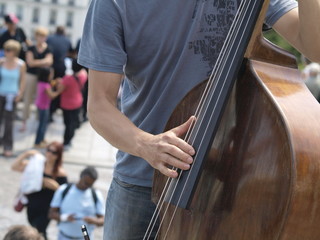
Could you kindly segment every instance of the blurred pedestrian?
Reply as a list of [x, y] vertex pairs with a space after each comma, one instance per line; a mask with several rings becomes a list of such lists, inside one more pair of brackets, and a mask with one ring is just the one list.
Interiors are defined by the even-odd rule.
[[63, 115], [65, 127], [64, 136], [64, 142], [63, 142], [65, 150], [71, 147], [71, 141], [73, 138], [76, 130], [80, 125], [80, 111], [82, 107], [83, 97], [82, 93], [84, 85], [87, 80], [87, 72], [82, 66], [77, 63], [77, 59], [72, 59], [72, 68], [73, 74], [64, 76], [58, 88], [58, 92], [61, 93], [60, 100], [60, 105], [63, 111]]
[[[25, 53], [28, 46], [31, 45], [31, 42], [27, 37], [25, 33], [22, 28], [17, 26], [19, 19], [13, 14], [11, 13], [4, 16], [5, 23], [7, 28], [2, 34], [0, 37], [0, 50], [4, 49], [4, 44], [7, 40], [12, 39], [18, 41], [21, 45], [21, 50], [19, 54], [19, 58], [25, 60]], [[3, 50], [2, 52], [1, 56], [3, 56]]]
[[4, 58], [0, 58], [0, 123], [4, 123], [4, 130], [2, 138], [2, 143], [4, 150], [3, 155], [6, 157], [11, 157], [13, 153], [12, 154], [13, 144], [13, 127], [15, 116], [16, 103], [21, 100], [24, 91], [25, 85], [25, 80], [26, 66], [23, 60], [22, 60], [17, 57], [21, 49], [21, 46], [19, 42], [11, 39], [4, 43], [4, 50], [5, 54]]
[[87, 225], [88, 231], [90, 235], [90, 239], [94, 239], [92, 234], [95, 226], [102, 226], [104, 221], [104, 201], [101, 192], [91, 187], [98, 178], [98, 174], [95, 168], [91, 167], [87, 167], [81, 172], [79, 181], [75, 184], [64, 184], [56, 191], [52, 200], [49, 215], [50, 218], [59, 221], [59, 233], [58, 240], [79, 239], [83, 239], [81, 228], [82, 225]]
[[[88, 120], [87, 115], [87, 111], [88, 93], [88, 89], [89, 77], [88, 79], [85, 83], [82, 92], [83, 98], [82, 109], [81, 107], [80, 117], [81, 117], [80, 121], [82, 122], [86, 122]], [[80, 38], [77, 42], [76, 46], [74, 50], [75, 56], [74, 54], [74, 58], [77, 58], [80, 47], [81, 40]], [[87, 71], [88, 73], [88, 69], [87, 68], [83, 68]]]
[[46, 229], [50, 221], [48, 214], [51, 201], [55, 191], [60, 187], [58, 186], [67, 182], [67, 175], [62, 165], [63, 145], [57, 142], [53, 142], [48, 145], [45, 155], [35, 150], [28, 150], [17, 157], [12, 164], [12, 170], [22, 172], [21, 186], [21, 190], [26, 196], [28, 200], [27, 207], [27, 215], [30, 225], [34, 227], [47, 239]]
[[316, 99], [320, 102], [320, 64], [314, 62], [309, 64], [303, 69], [302, 74], [303, 78], [308, 88]]
[[49, 68], [39, 68], [37, 72], [38, 72], [37, 77], [37, 92], [35, 104], [36, 104], [38, 111], [39, 124], [36, 135], [35, 143], [34, 148], [44, 148], [47, 146], [47, 142], [45, 140], [45, 134], [47, 127], [49, 116], [49, 111], [51, 99], [55, 98], [59, 94], [57, 91], [53, 91], [52, 87], [50, 82], [53, 77], [53, 69]]
[[38, 27], [35, 31], [35, 40], [36, 40], [35, 44], [29, 47], [26, 56], [27, 69], [26, 80], [26, 88], [24, 93], [23, 102], [23, 107], [22, 126], [20, 130], [23, 131], [26, 129], [26, 122], [29, 117], [30, 113], [30, 105], [34, 102], [37, 86], [37, 71], [41, 68], [47, 68], [52, 66], [53, 62], [53, 55], [51, 50], [46, 42], [48, 34], [48, 30], [43, 27]]
[[34, 227], [22, 225], [15, 225], [11, 227], [10, 227], [3, 240], [44, 240], [44, 239], [40, 233]]
[[[69, 55], [73, 53], [73, 50], [71, 42], [65, 33], [65, 28], [62, 26], [57, 26], [56, 31], [56, 32], [48, 37], [47, 42], [49, 46], [52, 50], [53, 56], [54, 80], [56, 82], [60, 78], [62, 78], [65, 74], [66, 69], [65, 62], [65, 58], [69, 56]], [[50, 119], [52, 122], [52, 116], [55, 111], [60, 107], [58, 102], [60, 102], [59, 97], [58, 97], [51, 102], [50, 113]]]

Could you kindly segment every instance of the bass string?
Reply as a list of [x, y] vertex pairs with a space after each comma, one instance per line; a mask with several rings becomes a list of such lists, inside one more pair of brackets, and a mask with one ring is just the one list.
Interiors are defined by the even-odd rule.
[[[164, 215], [166, 215], [167, 209], [166, 210], [166, 211]], [[162, 223], [160, 223], [160, 225], [161, 227]], [[163, 204], [162, 202], [161, 207]], [[209, 82], [210, 82], [210, 81], [209, 80]], [[208, 87], [207, 86], [207, 88], [208, 88]], [[205, 90], [205, 92], [206, 92], [206, 91]], [[190, 129], [191, 129], [191, 128], [190, 127]], [[178, 180], [179, 182], [179, 179]], [[168, 184], [168, 181], [167, 182]], [[171, 198], [172, 200], [172, 197]], [[172, 221], [171, 220], [171, 222], [172, 222]], [[170, 225], [171, 225], [171, 224], [170, 223]], [[158, 236], [158, 233], [157, 234]]]
[[[230, 54], [230, 50], [228, 50], [228, 46], [230, 46], [233, 40], [232, 38], [235, 34], [235, 30], [237, 26], [231, 26], [230, 29], [223, 46], [217, 59], [216, 63], [212, 72], [209, 78], [208, 83], [203, 93], [195, 114], [197, 121], [199, 118], [199, 120], [193, 129], [190, 135], [192, 134], [196, 136], [198, 134], [200, 126], [202, 126], [204, 120], [199, 116], [204, 116], [205, 114], [208, 110], [208, 103], [212, 97], [213, 93], [215, 93], [217, 86], [218, 83], [216, 79], [220, 78], [225, 65], [226, 65], [227, 57], [226, 58], [227, 53]], [[235, 23], [239, 22], [238, 18], [242, 16], [241, 15], [242, 11], [237, 14], [235, 19]], [[186, 140], [192, 145], [193, 141], [189, 139]], [[240, 7], [239, 5], [239, 9], [240, 11], [243, 7], [242, 1]]]
[[[181, 193], [173, 213], [168, 227], [164, 239], [166, 239], [166, 237], [169, 231], [169, 229], [171, 225], [178, 207], [177, 206], [181, 200], [182, 194], [186, 186], [187, 180], [183, 188], [182, 189]], [[224, 86], [226, 82], [226, 80], [224, 80], [222, 88], [217, 90], [220, 91], [219, 96], [220, 98], [221, 93], [221, 89], [223, 89]], [[242, 14], [243, 16], [241, 21], [242, 24], [244, 19], [243, 17], [247, 16], [246, 12], [243, 12]], [[188, 179], [191, 174], [192, 170], [192, 165], [188, 173], [187, 178]], [[212, 118], [214, 114], [215, 111], [213, 110], [210, 117], [209, 121], [209, 123]], [[252, 12], [254, 8], [255, 7], [251, 8], [250, 16], [252, 16]], [[230, 57], [230, 49], [232, 48], [228, 48], [228, 53]], [[216, 85], [214, 85], [214, 91], [216, 91]], [[248, 5], [247, 3], [247, 7], [246, 11], [248, 10], [249, 3]], [[232, 63], [233, 63], [235, 59], [233, 56]], [[243, 33], [241, 36], [241, 41], [243, 38]], [[220, 76], [219, 76], [220, 78], [221, 74], [222, 71], [219, 72]], [[258, 2], [256, 1], [255, 0], [254, 5]], [[240, 32], [240, 28], [238, 28], [238, 32]], [[204, 138], [203, 137], [201, 142], [202, 142]], [[239, 45], [237, 47], [239, 50]], [[214, 108], [215, 110], [216, 106], [216, 104]], [[223, 64], [225, 65], [225, 61]], [[247, 22], [246, 26], [248, 24]], [[196, 160], [197, 159], [193, 160], [196, 161]], [[208, 129], [208, 124], [207, 127]], [[240, 40], [239, 42], [241, 42]], [[229, 69], [230, 71], [230, 68]], [[201, 143], [200, 144], [201, 146]], [[177, 187], [177, 184], [176, 185]]]
[[[227, 50], [229, 45], [232, 40], [236, 30], [238, 26], [234, 26], [240, 21], [237, 19], [244, 15], [243, 10], [241, 10], [244, 6], [245, 0], [240, 3], [238, 12], [236, 15], [232, 25], [221, 50], [216, 63], [209, 78], [208, 83], [202, 95], [195, 114], [197, 120], [200, 112], [205, 111], [203, 104], [208, 98], [209, 93], [213, 87], [214, 91], [215, 91], [217, 85], [215, 80], [218, 73], [221, 77], [221, 70], [223, 65], [225, 65], [226, 58]], [[165, 200], [168, 193], [168, 188], [170, 184], [173, 179], [168, 178], [166, 182], [165, 186], [162, 192], [157, 205], [156, 210], [153, 215], [145, 235], [143, 239], [149, 239], [153, 229], [159, 216], [161, 210], [164, 204], [164, 198]], [[190, 126], [186, 135], [186, 139], [184, 140], [190, 141], [190, 138], [192, 131], [199, 131], [191, 126]], [[170, 227], [177, 209], [176, 207], [170, 221], [169, 226]], [[163, 221], [163, 219], [160, 223], [156, 236], [157, 237]], [[174, 192], [178, 182], [180, 179], [181, 174], [180, 174], [177, 181], [176, 185], [173, 191]], [[166, 215], [169, 205], [168, 205], [164, 213], [164, 217]], [[192, 170], [192, 165], [188, 175], [189, 176]], [[173, 199], [171, 195], [169, 202]], [[166, 234], [166, 236], [169, 230], [168, 227]], [[173, 170], [177, 170], [176, 168], [172, 168]], [[179, 200], [179, 202], [181, 198], [181, 194]]]

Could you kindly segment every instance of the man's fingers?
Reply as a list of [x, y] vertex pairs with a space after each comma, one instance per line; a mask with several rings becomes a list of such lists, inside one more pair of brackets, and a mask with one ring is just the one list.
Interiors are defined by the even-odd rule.
[[163, 174], [169, 177], [170, 177], [174, 178], [178, 176], [177, 172], [175, 170], [177, 169], [186, 170], [190, 169], [190, 164], [184, 162], [168, 154], [164, 155], [166, 156], [162, 156], [162, 159], [158, 159], [161, 161], [158, 161], [156, 166], [153, 166], [157, 169]]
[[178, 138], [176, 142], [172, 143], [169, 143], [171, 144], [167, 146], [167, 151], [166, 151], [169, 157], [168, 156], [166, 160], [165, 158], [165, 162], [168, 164], [176, 166], [176, 165], [171, 163], [172, 160], [175, 159], [179, 159], [179, 163], [181, 161], [190, 164], [193, 162], [192, 154], [193, 156], [194, 152], [193, 148], [184, 141]]
[[187, 133], [187, 132], [192, 124], [194, 123], [196, 119], [195, 116], [191, 116], [186, 122], [171, 130], [176, 134], [176, 136], [180, 137], [186, 133]]
[[177, 171], [167, 167], [167, 166], [162, 165], [160, 168], [158, 168], [159, 171], [166, 176], [172, 178], [177, 178], [178, 176], [178, 175]]
[[193, 154], [194, 156], [195, 152], [192, 146], [190, 145], [182, 139], [178, 137], [184, 136], [183, 135], [188, 131], [190, 127], [194, 122], [196, 118], [193, 116], [189, 118], [188, 121], [177, 127], [171, 130], [178, 138], [173, 138], [167, 141], [169, 142], [169, 143], [174, 145], [186, 153], [192, 156]]

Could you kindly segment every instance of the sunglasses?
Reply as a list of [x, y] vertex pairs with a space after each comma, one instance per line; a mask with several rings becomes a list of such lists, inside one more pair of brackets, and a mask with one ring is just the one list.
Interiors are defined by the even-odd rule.
[[48, 148], [47, 151], [48, 152], [53, 153], [51, 154], [57, 155], [59, 153], [56, 151], [52, 150]]

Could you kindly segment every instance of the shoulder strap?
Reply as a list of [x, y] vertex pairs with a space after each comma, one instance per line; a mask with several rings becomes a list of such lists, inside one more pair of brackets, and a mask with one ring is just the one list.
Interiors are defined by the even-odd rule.
[[97, 199], [98, 201], [97, 196], [96, 192], [94, 188], [91, 188], [92, 195], [95, 205], [97, 204]]
[[61, 202], [62, 202], [64, 198], [70, 189], [72, 185], [72, 183], [68, 183], [67, 187], [66, 187], [62, 193]]

